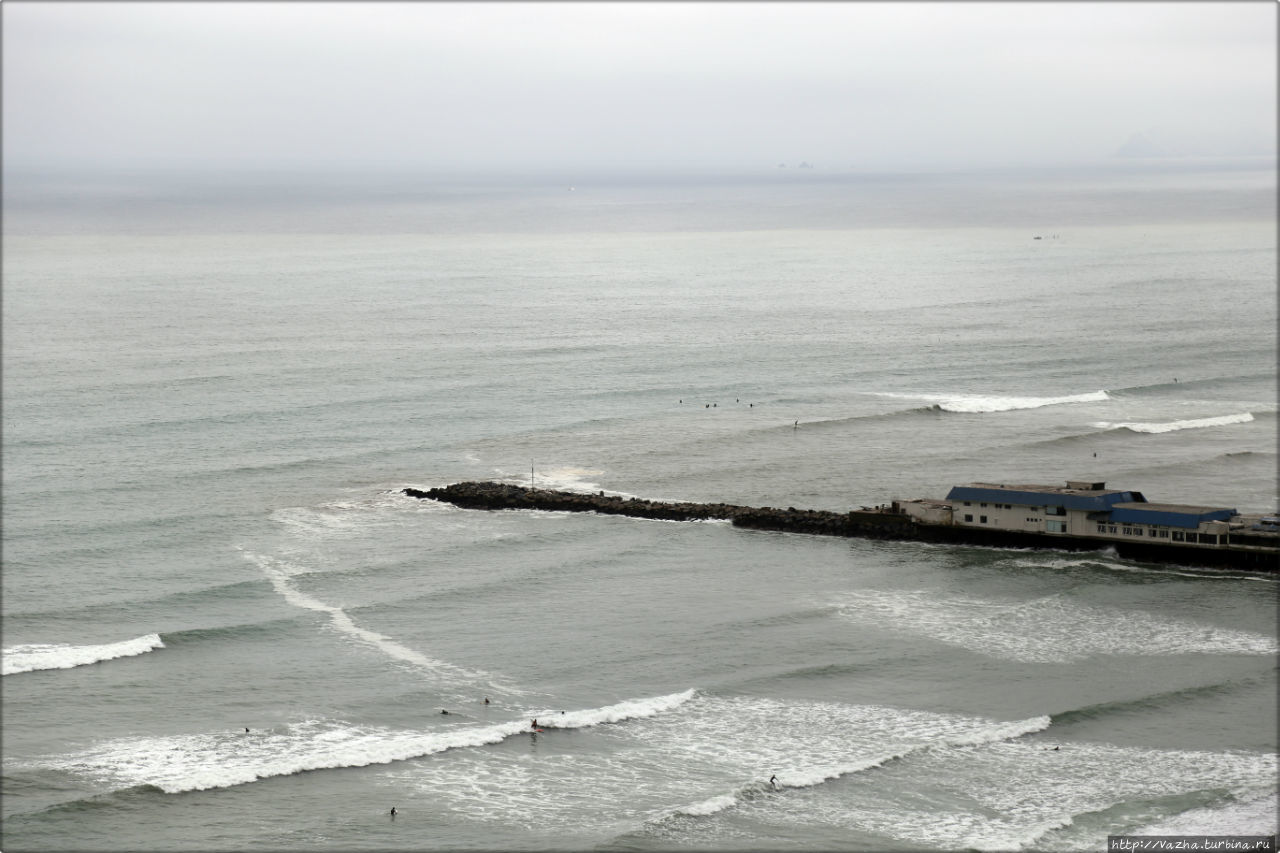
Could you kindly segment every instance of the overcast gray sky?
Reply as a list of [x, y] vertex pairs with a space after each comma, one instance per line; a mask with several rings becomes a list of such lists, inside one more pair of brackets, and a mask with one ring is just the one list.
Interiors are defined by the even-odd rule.
[[1267, 154], [1276, 147], [1277, 4], [1273, 2], [1008, 3], [374, 2], [348, 3], [45, 2], [10, 0], [3, 3], [3, 140], [6, 165], [171, 164], [213, 166], [407, 166], [432, 170], [589, 167], [630, 168], [767, 168], [804, 161], [829, 170], [992, 166], [1090, 162], [1108, 158], [1136, 132], [1170, 153], [1209, 156]]

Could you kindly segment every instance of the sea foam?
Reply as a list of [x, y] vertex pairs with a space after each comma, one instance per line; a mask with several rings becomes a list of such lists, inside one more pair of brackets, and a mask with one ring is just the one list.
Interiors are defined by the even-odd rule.
[[1280, 797], [1273, 793], [1256, 799], [1228, 803], [1219, 806], [1198, 808], [1168, 817], [1132, 833], [1144, 835], [1275, 835], [1280, 829]]
[[415, 666], [445, 680], [468, 683], [483, 682], [510, 693], [524, 692], [512, 687], [495, 683], [495, 677], [489, 673], [457, 666], [428, 656], [416, 650], [409, 648], [382, 634], [360, 627], [342, 608], [328, 604], [303, 593], [293, 585], [292, 576], [307, 573], [279, 560], [245, 551], [244, 556], [259, 567], [276, 591], [292, 606], [328, 615], [332, 627], [343, 634], [373, 647], [389, 657]]
[[841, 616], [865, 624], [875, 624], [887, 630], [916, 634], [992, 657], [1034, 663], [1064, 663], [1107, 654], [1157, 656], [1184, 654], [1220, 654], [1273, 655], [1277, 653], [1276, 639], [1266, 635], [1150, 614], [1140, 611], [1095, 607], [1052, 596], [1020, 601], [1005, 601], [957, 596], [941, 599], [926, 591], [890, 591], [862, 590], [842, 595], [834, 604]]
[[[945, 849], [1004, 850], [1029, 849], [1102, 849], [1109, 828], [1087, 819], [1128, 803], [1175, 799], [1230, 788], [1252, 793], [1274, 788], [1276, 756], [1263, 753], [1164, 750], [1079, 742], [1054, 743], [1038, 740], [1010, 740], [952, 751], [926, 750], [895, 768], [895, 778], [881, 781], [891, 789], [903, 784], [926, 785], [952, 806], [948, 809], [923, 809], [881, 797], [875, 782], [847, 789], [844, 796], [859, 807], [837, 806], [827, 819], [833, 825], [857, 827], [916, 845]], [[1236, 804], [1181, 813], [1136, 830], [1132, 834], [1232, 834], [1244, 831], [1266, 834], [1265, 808], [1275, 805], [1274, 793], [1259, 801], [1257, 792]]]

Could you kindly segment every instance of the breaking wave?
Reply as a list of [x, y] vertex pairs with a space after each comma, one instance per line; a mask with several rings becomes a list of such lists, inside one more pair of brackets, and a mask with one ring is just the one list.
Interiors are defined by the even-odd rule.
[[662, 718], [645, 723], [646, 739], [663, 743], [667, 749], [696, 749], [702, 758], [724, 766], [729, 773], [741, 773], [762, 767], [778, 768], [770, 779], [757, 778], [729, 791], [702, 798], [666, 811], [658, 820], [686, 817], [704, 817], [790, 789], [812, 788], [840, 778], [880, 768], [913, 755], [939, 749], [980, 747], [1043, 731], [1053, 723], [1048, 715], [1008, 721], [876, 706], [845, 705], [837, 703], [793, 703], [745, 698], [733, 699], [706, 698], [677, 718]]
[[1195, 419], [1179, 420], [1164, 423], [1124, 422], [1097, 422], [1093, 425], [1098, 429], [1111, 430], [1125, 429], [1138, 433], [1158, 434], [1190, 429], [1205, 428], [1253, 422], [1254, 418], [1253, 413], [1245, 412], [1236, 414]]
[[938, 410], [956, 413], [993, 413], [1018, 410], [1034, 409], [1049, 406], [1078, 403], [1107, 401], [1112, 398], [1105, 389], [1081, 394], [1049, 397], [985, 395], [907, 394], [883, 393], [878, 396], [924, 400], [934, 403]]
[[636, 718], [650, 717], [673, 709], [690, 700], [695, 692], [692, 688], [685, 691], [665, 696], [627, 701], [596, 709], [590, 709], [571, 712], [546, 710], [529, 713], [534, 718], [541, 718], [539, 726], [543, 728], [571, 729], [584, 728]]
[[[57, 769], [102, 780], [127, 789], [147, 784], [169, 793], [232, 787], [272, 777], [311, 771], [393, 763], [459, 748], [485, 746], [530, 733], [528, 721], [524, 719], [502, 723], [434, 731], [398, 730], [331, 720], [309, 720], [262, 732], [208, 733], [113, 739], [81, 753], [36, 760], [35, 766]], [[568, 712], [561, 720], [581, 720], [584, 727], [661, 714], [691, 699], [695, 691], [691, 689], [676, 694], [633, 700], [602, 708]]]
[[70, 668], [97, 663], [118, 658], [140, 655], [165, 646], [159, 635], [154, 633], [112, 644], [79, 646], [64, 644], [26, 644], [3, 649], [2, 675], [8, 675], [39, 670]]
[[1142, 697], [1099, 703], [1052, 714], [1052, 720], [1055, 727], [1064, 727], [1080, 722], [1088, 722], [1113, 715], [1138, 714], [1174, 706], [1180, 706], [1197, 699], [1227, 694], [1234, 689], [1254, 685], [1253, 678], [1239, 682], [1231, 682], [1196, 686], [1158, 693]]

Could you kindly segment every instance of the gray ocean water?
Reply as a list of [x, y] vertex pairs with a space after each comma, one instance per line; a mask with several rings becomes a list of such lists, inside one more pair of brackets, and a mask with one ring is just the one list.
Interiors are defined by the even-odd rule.
[[1276, 170], [1206, 164], [1030, 174], [442, 180], [418, 176], [179, 175], [11, 176], [6, 180], [3, 303], [3, 850], [929, 850], [1104, 849], [1108, 834], [1276, 833], [1277, 587], [1274, 578], [1128, 562], [1107, 553], [1071, 554], [832, 539], [590, 515], [474, 512], [405, 497], [399, 490], [477, 478], [668, 499], [838, 509], [944, 494], [956, 482], [1100, 480], [1164, 501], [1276, 510]]

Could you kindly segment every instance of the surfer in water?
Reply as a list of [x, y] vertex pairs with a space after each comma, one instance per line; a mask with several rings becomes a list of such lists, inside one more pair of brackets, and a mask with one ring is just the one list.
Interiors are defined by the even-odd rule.
[[776, 775], [772, 775], [769, 781], [770, 785], [776, 790], [778, 786], [777, 784]]
[[531, 722], [531, 729], [536, 731], [538, 728], [538, 722], [535, 717]]
[[393, 806], [390, 811], [390, 816], [393, 820], [396, 817], [397, 813], [397, 808]]

